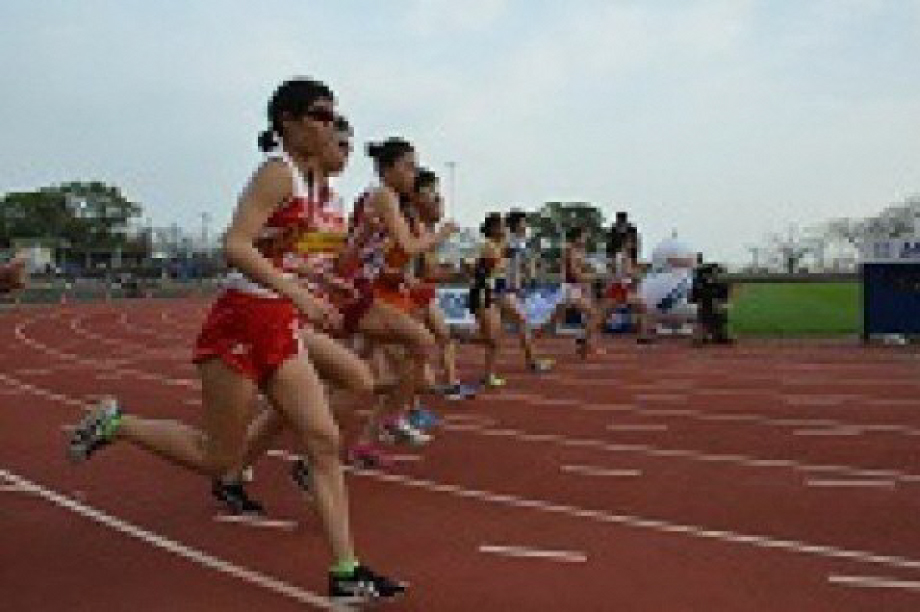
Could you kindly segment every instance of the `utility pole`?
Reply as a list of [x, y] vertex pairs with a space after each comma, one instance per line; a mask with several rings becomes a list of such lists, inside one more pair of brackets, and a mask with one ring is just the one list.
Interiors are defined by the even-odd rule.
[[450, 218], [450, 210], [456, 211], [456, 169], [457, 163], [454, 161], [449, 161], [445, 163], [448, 170], [449, 194], [449, 205], [445, 207], [444, 213], [446, 218]]

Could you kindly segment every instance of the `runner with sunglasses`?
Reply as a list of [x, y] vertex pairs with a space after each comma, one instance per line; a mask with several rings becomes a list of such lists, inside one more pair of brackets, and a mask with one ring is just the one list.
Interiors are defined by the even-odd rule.
[[284, 82], [273, 95], [268, 108], [270, 127], [258, 140], [263, 151], [282, 149], [259, 168], [242, 195], [224, 241], [225, 256], [234, 269], [225, 288], [212, 307], [196, 342], [194, 359], [201, 379], [205, 417], [202, 431], [178, 422], [146, 419], [126, 413], [112, 397], [101, 402], [75, 428], [68, 448], [73, 461], [84, 461], [104, 447], [120, 441], [127, 441], [178, 465], [207, 476], [222, 477], [241, 457], [252, 405], [261, 391], [295, 433], [298, 444], [312, 460], [315, 503], [334, 560], [329, 575], [329, 596], [339, 602], [362, 602], [391, 598], [404, 592], [406, 586], [377, 574], [357, 561], [352, 538], [346, 489], [339, 457], [339, 432], [315, 367], [301, 337], [302, 317], [321, 330], [341, 327], [343, 317], [329, 302], [319, 277], [301, 274], [304, 268], [318, 270], [327, 266], [300, 251], [301, 241], [310, 242], [325, 212], [316, 190], [320, 155], [332, 138], [334, 97], [328, 86], [308, 78]]

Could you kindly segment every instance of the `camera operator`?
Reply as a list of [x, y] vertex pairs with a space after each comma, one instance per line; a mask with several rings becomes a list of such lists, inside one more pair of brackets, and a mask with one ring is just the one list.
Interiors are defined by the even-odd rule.
[[729, 302], [731, 295], [731, 285], [725, 280], [719, 277], [727, 272], [721, 265], [713, 263], [705, 263], [700, 255], [698, 265], [694, 272], [690, 301], [697, 306], [698, 318], [694, 340], [694, 346], [701, 346], [707, 344], [734, 344], [734, 339], [728, 333], [728, 316]]

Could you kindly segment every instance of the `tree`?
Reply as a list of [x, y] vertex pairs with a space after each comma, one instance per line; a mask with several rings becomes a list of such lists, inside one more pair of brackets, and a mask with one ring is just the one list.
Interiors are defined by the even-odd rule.
[[786, 234], [773, 234], [768, 237], [768, 252], [774, 260], [778, 259], [783, 270], [788, 273], [794, 273], [799, 270], [802, 262], [809, 254], [820, 258], [823, 253], [823, 241], [818, 237], [805, 235], [800, 232], [796, 226], [790, 225]]
[[575, 227], [584, 227], [588, 234], [587, 248], [588, 252], [602, 251], [605, 244], [604, 218], [602, 211], [592, 204], [584, 202], [547, 202], [539, 211], [528, 216], [528, 225], [531, 231], [532, 246], [540, 251], [544, 258], [558, 261], [569, 230]]
[[117, 187], [94, 181], [90, 182], [72, 182], [40, 189], [36, 191], [8, 193], [0, 199], [0, 239], [7, 247], [14, 238], [46, 238], [56, 248], [92, 249], [121, 248], [128, 244], [126, 233], [130, 221], [141, 214], [141, 206], [128, 200]]

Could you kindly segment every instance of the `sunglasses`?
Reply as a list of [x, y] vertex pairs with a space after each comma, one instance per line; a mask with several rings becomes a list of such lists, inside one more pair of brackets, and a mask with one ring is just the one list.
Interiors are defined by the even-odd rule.
[[316, 108], [306, 111], [305, 115], [309, 118], [318, 122], [330, 125], [334, 123], [337, 117], [336, 113], [332, 110], [321, 108]]

